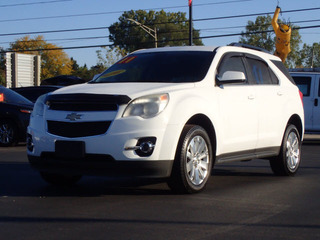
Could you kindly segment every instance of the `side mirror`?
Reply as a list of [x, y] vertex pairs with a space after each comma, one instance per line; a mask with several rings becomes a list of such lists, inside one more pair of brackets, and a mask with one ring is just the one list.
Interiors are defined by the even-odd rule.
[[243, 72], [235, 71], [225, 71], [222, 76], [217, 75], [216, 78], [217, 85], [229, 84], [234, 83], [242, 83], [246, 81], [246, 78], [244, 73]]

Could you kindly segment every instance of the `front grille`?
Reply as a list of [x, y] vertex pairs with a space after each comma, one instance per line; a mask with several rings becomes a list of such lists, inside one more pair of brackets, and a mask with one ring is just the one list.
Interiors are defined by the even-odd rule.
[[47, 122], [48, 128], [48, 132], [55, 135], [65, 137], [71, 138], [82, 137], [92, 136], [99, 135], [106, 133], [112, 121], [87, 122], [68, 122], [52, 121], [48, 120]]
[[128, 96], [122, 95], [115, 95], [93, 94], [53, 94], [47, 96], [46, 103], [49, 107], [50, 110], [74, 111], [117, 111], [119, 105], [126, 104], [131, 100]]
[[52, 102], [50, 105], [49, 109], [54, 110], [73, 111], [117, 111], [118, 107], [118, 105], [114, 104], [103, 103], [99, 102], [89, 102], [91, 103], [83, 102]]

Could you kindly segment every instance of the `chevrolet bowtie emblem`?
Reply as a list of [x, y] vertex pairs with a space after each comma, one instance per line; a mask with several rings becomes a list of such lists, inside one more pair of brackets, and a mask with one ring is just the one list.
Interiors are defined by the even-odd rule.
[[69, 119], [71, 121], [75, 121], [82, 118], [80, 117], [83, 115], [75, 113], [70, 113], [72, 114], [68, 114], [66, 117], [66, 119]]

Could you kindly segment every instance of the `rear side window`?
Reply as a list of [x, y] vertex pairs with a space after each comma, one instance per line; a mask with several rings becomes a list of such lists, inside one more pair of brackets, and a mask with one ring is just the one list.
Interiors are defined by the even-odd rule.
[[272, 63], [276, 65], [275, 66], [290, 80], [294, 85], [295, 83], [295, 82], [292, 78], [287, 69], [283, 64], [281, 61], [271, 60]]
[[248, 63], [250, 73], [253, 80], [257, 84], [278, 84], [278, 80], [277, 78], [267, 64], [263, 61], [255, 59], [250, 58], [246, 58], [246, 59]]
[[299, 89], [303, 94], [303, 96], [310, 96], [311, 82], [311, 77], [299, 76], [294, 76], [292, 77]]

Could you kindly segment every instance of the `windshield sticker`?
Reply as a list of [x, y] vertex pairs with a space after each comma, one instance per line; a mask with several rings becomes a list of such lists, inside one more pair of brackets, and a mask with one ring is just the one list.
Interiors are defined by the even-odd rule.
[[126, 64], [132, 61], [137, 57], [135, 56], [131, 56], [133, 57], [127, 57], [119, 61], [118, 64]]
[[117, 70], [107, 73], [106, 74], [101, 76], [100, 78], [99, 76], [99, 79], [103, 79], [115, 76], [123, 73], [127, 71], [125, 70], [121, 69], [123, 70]]
[[0, 102], [4, 102], [4, 94], [2, 92], [0, 95]]

